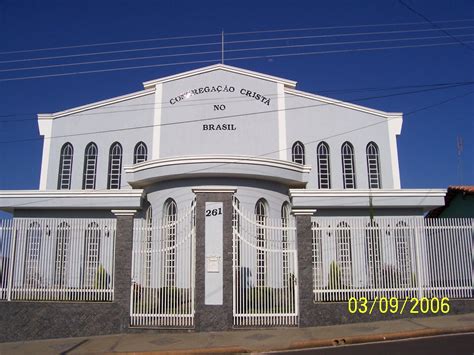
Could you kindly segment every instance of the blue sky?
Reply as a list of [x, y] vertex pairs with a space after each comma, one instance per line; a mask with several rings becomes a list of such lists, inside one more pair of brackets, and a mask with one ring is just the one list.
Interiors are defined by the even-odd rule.
[[[419, 89], [405, 87], [440, 83], [473, 82], [474, 43], [440, 46], [279, 57], [275, 54], [423, 44], [446, 43], [454, 40], [424, 21], [397, 1], [301, 1], [297, 2], [257, 1], [22, 1], [0, 0], [0, 61], [4, 61], [150, 47], [218, 42], [220, 36], [189, 39], [134, 43], [60, 50], [5, 54], [10, 51], [167, 37], [217, 34], [224, 30], [226, 42], [267, 38], [327, 35], [421, 29], [426, 31], [388, 34], [281, 40], [227, 45], [228, 49], [264, 46], [286, 46], [344, 41], [361, 41], [428, 36], [440, 38], [422, 40], [343, 45], [227, 53], [228, 58], [264, 54], [266, 58], [233, 61], [229, 59], [228, 64], [298, 81], [299, 89], [387, 111], [408, 112], [431, 105], [437, 106], [405, 116], [402, 133], [398, 140], [402, 188], [441, 188], [461, 183], [457, 168], [456, 137], [461, 135], [464, 141], [463, 162], [463, 184], [474, 184], [474, 144], [473, 139], [474, 95], [467, 94], [474, 90], [474, 85], [462, 85], [450, 88], [362, 101], [357, 99]], [[49, 60], [0, 63], [0, 189], [38, 189], [42, 145], [34, 113], [49, 113], [139, 90], [144, 81], [219, 62], [219, 53], [181, 57], [161, 58], [33, 70], [5, 71], [18, 68], [145, 56], [202, 51], [219, 51], [219, 45], [111, 54]], [[474, 19], [474, 3], [470, 1], [404, 1], [432, 21]], [[189, 61], [209, 59], [209, 63], [180, 65], [25, 80], [4, 81], [3, 79], [133, 66]], [[451, 34], [466, 42], [474, 40], [474, 21], [439, 23]], [[382, 24], [377, 27], [362, 27], [236, 35], [230, 33], [239, 32], [319, 27], [356, 26]], [[386, 25], [418, 21], [419, 25]], [[445, 104], [436, 105], [457, 96], [461, 97]], [[405, 88], [396, 91], [386, 89], [398, 86]], [[377, 88], [370, 91], [361, 88]]]

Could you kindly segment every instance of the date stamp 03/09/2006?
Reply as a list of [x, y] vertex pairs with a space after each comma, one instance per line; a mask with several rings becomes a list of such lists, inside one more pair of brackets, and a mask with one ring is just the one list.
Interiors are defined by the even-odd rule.
[[399, 299], [395, 297], [388, 298], [386, 297], [376, 297], [372, 300], [370, 300], [365, 297], [355, 298], [357, 297], [351, 297], [348, 302], [348, 311], [352, 314], [358, 313], [363, 314], [372, 314], [377, 311], [381, 314], [401, 314], [405, 313], [418, 314], [447, 314], [451, 311], [448, 297], [438, 298], [437, 297], [431, 298], [421, 297], [423, 298], [409, 297], [403, 299]]

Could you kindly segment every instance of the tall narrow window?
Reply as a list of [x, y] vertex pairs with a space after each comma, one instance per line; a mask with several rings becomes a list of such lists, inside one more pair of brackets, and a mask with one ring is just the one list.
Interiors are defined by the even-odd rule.
[[257, 201], [255, 208], [256, 223], [257, 225], [256, 229], [257, 249], [257, 261], [256, 280], [257, 286], [265, 286], [266, 267], [266, 263], [265, 261], [266, 257], [264, 249], [265, 247], [266, 232], [267, 214], [267, 203], [263, 198]]
[[96, 183], [97, 162], [98, 156], [98, 151], [97, 147], [95, 143], [91, 142], [86, 147], [84, 157], [83, 183], [82, 186], [83, 189], [95, 189]]
[[413, 286], [412, 273], [411, 253], [410, 242], [410, 230], [408, 226], [405, 222], [402, 221], [397, 223], [395, 231], [395, 237], [396, 257], [397, 267], [400, 274], [400, 287], [406, 287]]
[[145, 274], [145, 287], [151, 287], [152, 259], [152, 246], [153, 224], [153, 214], [152, 207], [150, 204], [147, 209], [145, 214], [146, 226], [145, 256], [144, 264]]
[[[240, 268], [241, 264], [241, 245], [240, 241], [241, 225], [241, 220], [240, 216], [238, 212], [240, 209], [240, 202], [238, 198], [234, 196], [233, 199], [233, 230], [238, 234], [234, 241], [235, 262], [237, 268]], [[243, 275], [239, 275], [241, 276], [237, 278], [241, 282], [240, 278]], [[236, 269], [239, 271], [236, 271], [240, 273], [240, 269]]]
[[25, 250], [23, 284], [27, 287], [34, 288], [40, 285], [39, 261], [41, 252], [41, 246], [43, 230], [39, 223], [33, 222], [28, 226], [27, 233]]
[[170, 198], [165, 203], [163, 213], [163, 222], [165, 226], [164, 231], [165, 234], [163, 240], [164, 245], [162, 249], [166, 250], [164, 261], [165, 280], [165, 287], [174, 287], [176, 278], [176, 250], [177, 228], [177, 206], [175, 201]]
[[[84, 243], [83, 276], [83, 288], [94, 288], [96, 283], [96, 279], [100, 276], [98, 272], [99, 270], [100, 257], [101, 239], [101, 233], [99, 225], [95, 222], [91, 222], [87, 227], [85, 234]], [[103, 284], [100, 280], [97, 284]]]
[[323, 256], [322, 249], [322, 230], [317, 222], [312, 222], [312, 237], [313, 267], [314, 277], [313, 286], [318, 289], [323, 288], [323, 263], [322, 254]]
[[369, 188], [377, 189], [381, 188], [380, 169], [379, 156], [379, 150], [377, 146], [374, 142], [371, 142], [367, 145], [366, 150], [367, 164], [368, 178]]
[[68, 261], [69, 256], [70, 236], [71, 229], [69, 224], [62, 222], [57, 228], [56, 239], [56, 243], [55, 274], [54, 281], [55, 285], [61, 288], [67, 287], [67, 281], [66, 268]]
[[345, 142], [342, 146], [341, 153], [342, 160], [343, 180], [343, 185], [345, 189], [352, 189], [356, 188], [355, 172], [354, 155], [354, 151], [353, 147], [349, 142]]
[[69, 143], [65, 143], [61, 149], [59, 169], [58, 180], [58, 190], [65, 189], [70, 189], [71, 187], [72, 170], [73, 158], [73, 146]]
[[328, 189], [331, 187], [330, 176], [329, 147], [326, 142], [322, 142], [318, 145], [317, 150], [318, 176], [318, 183], [320, 189]]
[[147, 161], [147, 147], [145, 143], [144, 142], [140, 142], [136, 144], [134, 151], [134, 164], [137, 164], [142, 162]]
[[289, 268], [289, 256], [287, 251], [288, 249], [288, 231], [287, 229], [289, 225], [290, 213], [291, 209], [288, 202], [284, 202], [281, 209], [281, 220], [283, 229], [282, 230], [282, 248], [283, 252], [282, 256], [283, 276], [283, 283], [284, 287], [288, 287], [290, 284], [289, 275], [290, 277]]
[[108, 182], [107, 187], [109, 189], [120, 189], [121, 185], [122, 156], [122, 146], [117, 142], [111, 145], [109, 156]]
[[303, 143], [302, 143], [299, 141], [298, 141], [294, 143], [292, 149], [292, 161], [296, 163], [303, 164], [305, 164], [305, 149]]
[[340, 288], [349, 288], [352, 284], [352, 261], [351, 238], [351, 231], [349, 226], [346, 222], [342, 222], [337, 225], [336, 240], [336, 259], [340, 269], [340, 274], [335, 276], [339, 278], [335, 284]]
[[382, 279], [381, 249], [380, 240], [380, 232], [379, 227], [377, 223], [373, 221], [370, 221], [366, 228], [366, 250], [368, 273], [369, 281], [372, 286], [376, 288], [382, 287], [381, 283]]

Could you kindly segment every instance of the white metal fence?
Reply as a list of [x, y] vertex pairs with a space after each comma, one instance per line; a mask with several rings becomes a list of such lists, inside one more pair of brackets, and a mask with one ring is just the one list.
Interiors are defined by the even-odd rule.
[[233, 317], [235, 326], [289, 326], [298, 324], [298, 304], [296, 234], [293, 216], [286, 219], [271, 219], [267, 217], [259, 217], [252, 213], [243, 212], [238, 205], [238, 201], [234, 199], [233, 226]]
[[0, 220], [0, 298], [8, 300], [55, 301], [112, 301], [114, 290], [114, 256], [116, 219], [93, 219], [25, 218], [16, 218], [7, 220]]
[[193, 207], [184, 211], [180, 211], [159, 221], [153, 221], [145, 219], [136, 219], [134, 223], [134, 233], [132, 261], [131, 314], [131, 325], [144, 327], [183, 328], [190, 328], [194, 326], [195, 244], [195, 209]]
[[333, 218], [313, 218], [313, 281], [315, 301], [340, 301], [347, 300], [351, 297], [366, 297], [370, 299], [380, 296], [403, 298], [410, 297], [430, 297], [473, 298], [474, 286], [473, 257], [474, 219], [426, 219], [419, 217], [377, 217], [372, 219], [363, 217]]

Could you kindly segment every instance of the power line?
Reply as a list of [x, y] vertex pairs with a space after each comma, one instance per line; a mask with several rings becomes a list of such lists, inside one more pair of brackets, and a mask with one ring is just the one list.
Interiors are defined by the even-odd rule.
[[474, 51], [474, 48], [471, 47], [456, 37], [452, 35], [444, 29], [432, 21], [421, 13], [413, 8], [403, 1], [399, 0], [399, 2], [409, 10], [417, 15], [422, 18], [434, 27], [452, 39], [458, 42], [458, 43], [472, 51]]
[[[214, 51], [195, 52], [187, 53], [182, 53], [150, 56], [132, 57], [116, 59], [82, 62], [59, 64], [41, 66], [4, 69], [0, 69], [0, 72], [10, 72], [26, 70], [48, 69], [52, 68], [85, 65], [99, 64], [117, 62], [139, 60], [143, 60], [173, 57], [199, 55], [221, 53], [222, 50], [218, 50]], [[239, 52], [254, 51], [278, 49], [299, 48], [304, 48], [320, 46], [327, 46], [338, 45], [372, 43], [406, 41], [411, 41], [429, 39], [436, 39], [445, 38], [445, 36], [427, 36], [423, 37], [415, 37], [375, 40], [353, 41], [339, 42], [321, 43], [309, 44], [291, 45], [279, 46], [242, 48], [240, 49], [227, 49], [226, 52]], [[458, 37], [474, 36], [474, 34], [465, 34]]]
[[[65, 46], [51, 47], [45, 48], [27, 49], [11, 51], [6, 51], [0, 52], [0, 55], [45, 51], [82, 48], [113, 45], [122, 44], [142, 43], [146, 42], [172, 40], [191, 39], [222, 36], [220, 32], [213, 34], [208, 34], [184, 36], [167, 37], [163, 37], [111, 42], [105, 42], [88, 44]], [[400, 22], [398, 23], [372, 24], [341, 26], [313, 27], [302, 28], [280, 29], [244, 32], [231, 32], [225, 34], [227, 35], [241, 35], [265, 33], [292, 32], [297, 31], [324, 30], [331, 29], [354, 28], [390, 26], [418, 25], [426, 23], [424, 22]], [[446, 23], [467, 22], [474, 21], [474, 19], [469, 18], [465, 19], [446, 20], [432, 21], [435, 23]]]
[[[95, 134], [117, 132], [134, 130], [147, 128], [179, 125], [199, 122], [203, 122], [215, 120], [221, 120], [230, 118], [254, 116], [253, 115], [274, 113], [282, 111], [290, 111], [302, 109], [311, 108], [322, 106], [331, 105], [343, 102], [339, 100], [335, 100], [335, 102], [311, 105], [303, 106], [299, 106], [288, 108], [246, 113], [223, 116], [203, 118], [184, 121], [155, 124], [123, 128], [107, 129], [109, 130], [69, 134], [48, 137], [44, 139], [53, 139], [71, 137]], [[418, 90], [406, 92], [391, 94], [374, 96], [356, 99], [352, 101], [363, 101], [382, 98], [398, 96], [436, 90], [460, 86], [456, 84], [456, 86]], [[42, 140], [42, 138], [39, 137], [35, 138], [29, 138], [16, 140], [0, 141], [0, 144], [21, 142]]]
[[[318, 93], [346, 93], [366, 91], [387, 91], [414, 88], [419, 88], [432, 87], [441, 89], [445, 87], [456, 87], [474, 84], [474, 81], [464, 81], [462, 82], [454, 82], [434, 83], [413, 85], [409, 85], [385, 87], [371, 87], [344, 89], [318, 90]], [[161, 101], [161, 102], [121, 105], [114, 105], [113, 110], [103, 111], [99, 113], [77, 113], [73, 115], [76, 117], [99, 116], [99, 115], [129, 112], [149, 111], [157, 106], [159, 106], [170, 103], [167, 101]], [[190, 107], [208, 105], [208, 101], [215, 101], [215, 98], [203, 98], [199, 99], [194, 99], [190, 104], [182, 104], [179, 106], [162, 106], [161, 109], [172, 109], [184, 107]], [[248, 102], [249, 99], [240, 95], [228, 97], [223, 103]], [[39, 119], [35, 118], [0, 120], [0, 123], [11, 122], [36, 121]], [[31, 113], [10, 114], [0, 115], [0, 117], [17, 117], [34, 115], [38, 112], [29, 112]], [[263, 96], [270, 98], [274, 98], [285, 97], [289, 99], [293, 97], [289, 96], [269, 93], [264, 93]], [[115, 109], [121, 107], [127, 108], [132, 107], [147, 107], [142, 109], [135, 109], [117, 110]]]
[[[163, 49], [172, 49], [193, 47], [202, 46], [221, 45], [223, 42], [210, 42], [210, 43], [178, 45], [129, 49], [123, 50], [105, 51], [88, 53], [54, 56], [30, 58], [0, 61], [0, 64], [16, 63], [21, 62], [60, 59], [100, 55], [124, 53], [143, 51], [147, 51]], [[273, 41], [294, 40], [307, 39], [322, 38], [343, 37], [350, 36], [373, 35], [403, 33], [424, 32], [431, 32], [436, 31], [436, 29], [415, 29], [409, 30], [387, 31], [368, 32], [358, 33], [353, 32], [349, 33], [307, 36], [279, 37], [260, 39], [247, 40], [229, 41], [225, 45], [234, 44], [253, 43], [258, 42]], [[459, 27], [452, 27], [447, 29], [467, 29], [474, 28], [474, 26], [463, 26]]]
[[[0, 79], [0, 82], [46, 78], [88, 74], [104, 72], [108, 72], [128, 70], [161, 67], [182, 65], [211, 63], [218, 64], [220, 61], [220, 57], [219, 59], [201, 60], [168, 63], [143, 65], [105, 69], [92, 70], [64, 73], [50, 74], [8, 78]], [[386, 47], [366, 48], [340, 50], [322, 51], [280, 54], [228, 58], [225, 61], [232, 61], [256, 59], [299, 56], [323, 54], [343, 53], [350, 52], [359, 52], [381, 50], [399, 49], [412, 48], [421, 48], [425, 47], [446, 46], [456, 44], [456, 43], [449, 42], [447, 43], [425, 44], [419, 45], [393, 46]], [[468, 44], [474, 41], [467, 41]]]

